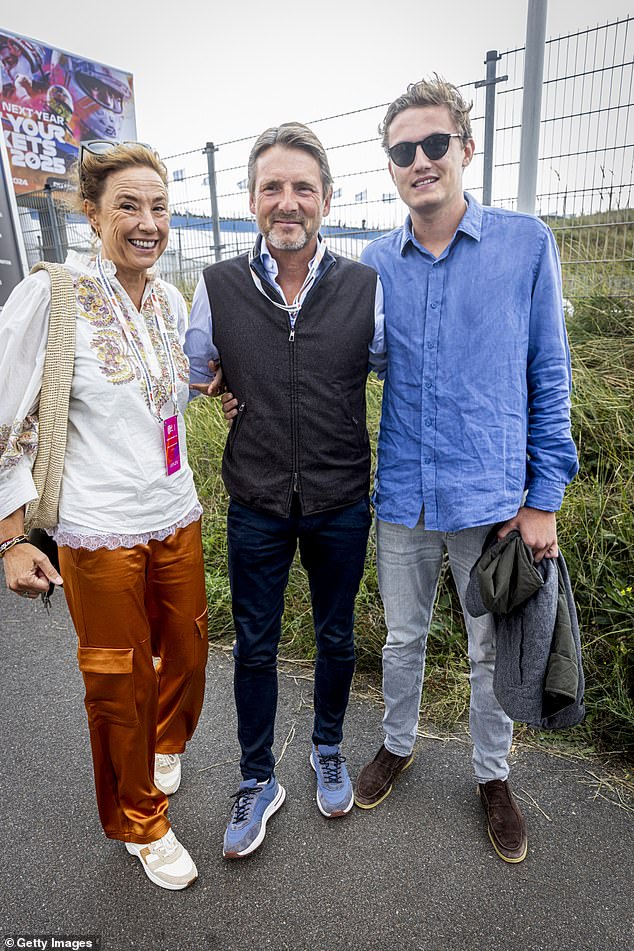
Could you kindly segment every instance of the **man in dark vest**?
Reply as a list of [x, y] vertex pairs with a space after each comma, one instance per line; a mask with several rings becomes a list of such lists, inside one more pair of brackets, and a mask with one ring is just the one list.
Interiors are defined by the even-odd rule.
[[265, 130], [252, 147], [248, 167], [250, 205], [260, 232], [251, 252], [206, 268], [195, 292], [186, 344], [195, 388], [210, 393], [208, 362], [220, 358], [227, 388], [235, 396], [237, 408], [223, 456], [223, 477], [230, 499], [227, 523], [229, 570], [236, 635], [234, 682], [242, 778], [223, 843], [226, 858], [244, 857], [262, 844], [268, 819], [282, 805], [286, 793], [275, 776], [272, 750], [278, 691], [276, 661], [288, 574], [297, 546], [309, 580], [317, 651], [314, 692], [314, 723], [310, 761], [316, 775], [318, 808], [328, 819], [346, 814], [353, 806], [353, 791], [340, 749], [344, 719], [354, 667], [353, 606], [363, 573], [370, 518], [369, 501], [370, 449], [366, 425], [365, 386], [368, 368], [383, 369], [382, 291], [374, 270], [329, 252], [318, 228], [329, 211], [333, 182], [324, 148], [310, 129], [296, 122]]

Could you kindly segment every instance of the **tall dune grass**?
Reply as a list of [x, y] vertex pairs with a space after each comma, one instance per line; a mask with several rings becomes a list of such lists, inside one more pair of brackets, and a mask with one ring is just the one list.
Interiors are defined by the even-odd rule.
[[[569, 327], [574, 379], [573, 428], [580, 455], [581, 471], [568, 490], [558, 520], [560, 541], [572, 578], [582, 634], [587, 691], [587, 720], [571, 734], [581, 742], [630, 757], [634, 755], [634, 653], [632, 639], [634, 608], [634, 320], [631, 300], [616, 300], [606, 295], [575, 301]], [[190, 405], [187, 416], [189, 454], [204, 510], [204, 532], [211, 639], [230, 641], [233, 637], [226, 563], [225, 519], [227, 499], [219, 474], [226, 429], [218, 402], [200, 398]], [[465, 634], [455, 592], [445, 568], [429, 640], [424, 702], [426, 716], [446, 725], [455, 723], [467, 711], [469, 690]], [[356, 604], [358, 669], [378, 680], [385, 628], [376, 577], [374, 540], [371, 536], [364, 578]], [[315, 649], [306, 576], [298, 563], [294, 565], [289, 580], [281, 653], [311, 659]], [[370, 378], [367, 388], [369, 428], [375, 446], [380, 412], [381, 384]]]

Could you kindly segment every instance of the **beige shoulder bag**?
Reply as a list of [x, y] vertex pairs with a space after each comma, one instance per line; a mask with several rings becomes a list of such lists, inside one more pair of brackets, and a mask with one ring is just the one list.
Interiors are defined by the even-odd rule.
[[33, 477], [39, 498], [28, 506], [26, 520], [28, 528], [48, 528], [57, 524], [59, 497], [66, 445], [69, 401], [75, 354], [76, 300], [73, 280], [63, 265], [42, 261], [33, 266], [31, 274], [43, 269], [49, 273], [51, 284], [50, 318], [39, 408], [38, 450], [33, 470]]

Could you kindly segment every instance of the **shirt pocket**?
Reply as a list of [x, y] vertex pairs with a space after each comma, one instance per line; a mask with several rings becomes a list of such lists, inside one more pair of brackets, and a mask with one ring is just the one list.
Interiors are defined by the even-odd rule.
[[134, 725], [138, 723], [134, 685], [133, 659], [134, 648], [123, 649], [90, 647], [80, 647], [78, 649], [78, 664], [83, 676], [86, 689], [85, 701], [91, 724], [103, 721], [126, 726]]

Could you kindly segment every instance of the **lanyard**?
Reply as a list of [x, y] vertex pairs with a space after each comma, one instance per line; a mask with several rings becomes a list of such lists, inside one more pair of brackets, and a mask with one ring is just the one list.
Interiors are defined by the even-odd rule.
[[[110, 306], [120, 325], [127, 343], [134, 354], [142, 372], [151, 413], [157, 420], [161, 421], [161, 416], [156, 404], [152, 383], [152, 375], [144, 357], [131, 331], [130, 323], [123, 311], [109, 279], [104, 270], [101, 255], [99, 253], [96, 259], [99, 281], [107, 297]], [[156, 325], [161, 338], [169, 370], [171, 389], [171, 399], [175, 411], [178, 412], [176, 371], [171, 352], [171, 347], [159, 301], [153, 287], [150, 294], [153, 307]], [[153, 355], [155, 365], [159, 372], [155, 376], [160, 375], [160, 368], [154, 352]]]
[[289, 314], [290, 322], [293, 329], [306, 296], [316, 279], [318, 269], [326, 251], [326, 242], [321, 239], [318, 243], [317, 251], [311, 262], [305, 279], [292, 304], [282, 304], [269, 297], [264, 288], [261, 280], [254, 268], [253, 262], [257, 257], [257, 242], [249, 253], [249, 268], [255, 287], [271, 304]]

